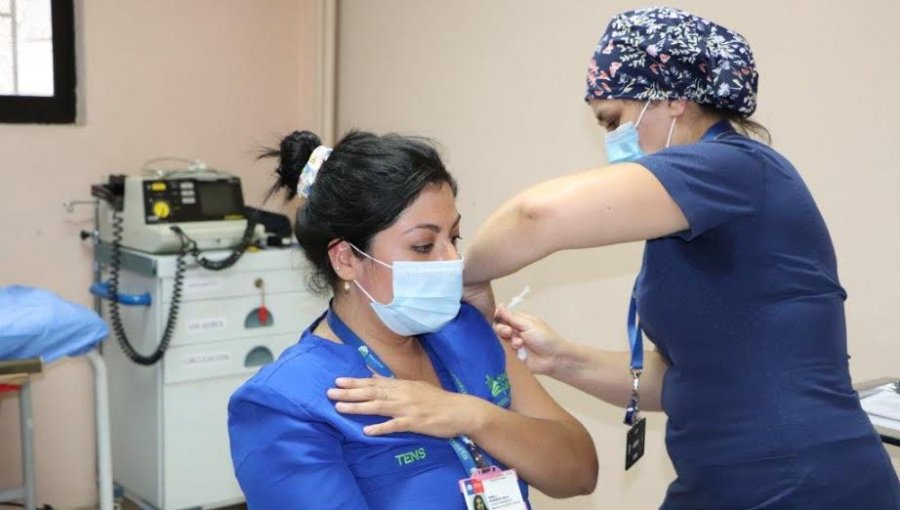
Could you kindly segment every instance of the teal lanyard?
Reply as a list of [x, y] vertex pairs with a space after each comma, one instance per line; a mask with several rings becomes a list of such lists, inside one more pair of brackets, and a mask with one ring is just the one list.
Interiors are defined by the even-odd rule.
[[[376, 373], [384, 377], [395, 378], [395, 376], [388, 366], [343, 322], [333, 310], [329, 309], [327, 316], [328, 325], [338, 338], [346, 345], [353, 347], [362, 357], [367, 366]], [[460, 436], [456, 438], [447, 439], [468, 474], [490, 467], [485, 456], [477, 446], [467, 436]], [[464, 394], [468, 393], [462, 381], [446, 368], [443, 362], [427, 345], [423, 344], [436, 370], [446, 371], [452, 379], [458, 393]]]

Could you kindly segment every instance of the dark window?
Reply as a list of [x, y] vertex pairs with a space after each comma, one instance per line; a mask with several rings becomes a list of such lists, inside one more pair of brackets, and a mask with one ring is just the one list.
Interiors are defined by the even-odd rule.
[[74, 123], [76, 115], [74, 29], [74, 11], [73, 0], [0, 0], [0, 122], [13, 123]]

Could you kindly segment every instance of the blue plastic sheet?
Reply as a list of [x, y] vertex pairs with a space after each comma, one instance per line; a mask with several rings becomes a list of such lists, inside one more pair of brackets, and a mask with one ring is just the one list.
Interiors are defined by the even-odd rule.
[[39, 357], [47, 364], [66, 356], [79, 356], [89, 351], [108, 336], [108, 326], [92, 309], [65, 300], [46, 290], [20, 286], [0, 287], [0, 360], [32, 358]]

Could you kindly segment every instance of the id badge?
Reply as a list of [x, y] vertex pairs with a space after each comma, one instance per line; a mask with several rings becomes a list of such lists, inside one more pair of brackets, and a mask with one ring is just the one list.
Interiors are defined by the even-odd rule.
[[642, 418], [630, 428], [627, 434], [625, 468], [626, 471], [631, 467], [643, 456], [645, 447], [646, 418]]
[[485, 471], [474, 473], [471, 478], [459, 480], [459, 486], [466, 503], [468, 510], [528, 510], [520, 489], [517, 475], [514, 469], [503, 471], [493, 466]]

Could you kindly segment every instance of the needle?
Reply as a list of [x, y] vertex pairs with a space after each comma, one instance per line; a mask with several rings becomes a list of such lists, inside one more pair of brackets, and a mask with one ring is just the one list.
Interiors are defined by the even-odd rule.
[[[511, 310], [515, 307], [519, 305], [530, 292], [530, 287], [526, 285], [524, 289], [519, 294], [512, 298], [507, 306], [507, 310]], [[517, 357], [522, 361], [527, 360], [528, 352], [524, 346], [517, 350]]]

